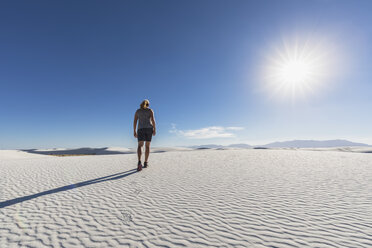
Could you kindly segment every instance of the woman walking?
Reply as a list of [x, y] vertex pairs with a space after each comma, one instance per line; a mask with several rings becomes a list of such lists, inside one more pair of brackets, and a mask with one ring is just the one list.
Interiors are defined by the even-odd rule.
[[[142, 101], [139, 109], [135, 112], [134, 121], [133, 128], [134, 126], [134, 135], [138, 140], [138, 146], [137, 150], [138, 160], [138, 164], [137, 171], [141, 171], [142, 169], [141, 157], [142, 153], [142, 147], [146, 141], [145, 159], [144, 164], [144, 168], [148, 167], [148, 159], [150, 151], [150, 146], [152, 135], [156, 136], [156, 127], [153, 110], [149, 108], [149, 100], [146, 99]], [[138, 129], [136, 133], [137, 119], [138, 121]]]

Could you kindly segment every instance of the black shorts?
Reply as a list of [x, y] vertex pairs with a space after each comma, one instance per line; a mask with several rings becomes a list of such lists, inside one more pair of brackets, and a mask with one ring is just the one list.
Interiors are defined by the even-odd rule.
[[138, 129], [137, 134], [138, 141], [151, 141], [153, 132], [153, 128], [140, 128], [142, 129]]

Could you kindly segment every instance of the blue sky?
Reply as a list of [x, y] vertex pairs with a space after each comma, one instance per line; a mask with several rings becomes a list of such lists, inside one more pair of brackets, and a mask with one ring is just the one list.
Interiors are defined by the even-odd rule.
[[[157, 124], [157, 135], [153, 137], [152, 146], [168, 146], [245, 143], [256, 145], [270, 142], [297, 139], [345, 139], [372, 144], [371, 114], [372, 104], [372, 45], [372, 14], [372, 2], [331, 0], [305, 1], [218, 1], [160, 1], [1, 1], [0, 6], [0, 149], [72, 147], [99, 147], [112, 146], [135, 147], [137, 142], [133, 135], [133, 121], [134, 113], [143, 99], [149, 99]], [[322, 77], [315, 88], [314, 77], [307, 78], [312, 89], [301, 94], [289, 95], [264, 79], [273, 60], [280, 63], [279, 54], [305, 43], [311, 48], [320, 48], [318, 54], [327, 64], [322, 70]]]

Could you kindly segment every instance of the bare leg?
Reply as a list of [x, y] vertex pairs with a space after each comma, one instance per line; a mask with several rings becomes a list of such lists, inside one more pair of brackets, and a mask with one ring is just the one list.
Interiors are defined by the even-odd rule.
[[142, 160], [141, 159], [142, 152], [142, 148], [144, 144], [144, 141], [139, 141], [138, 144], [137, 153], [138, 157], [138, 161]]
[[146, 146], [145, 155], [145, 162], [148, 162], [148, 159], [150, 151], [150, 144], [151, 142], [150, 141], [146, 141], [146, 145], [144, 146]]

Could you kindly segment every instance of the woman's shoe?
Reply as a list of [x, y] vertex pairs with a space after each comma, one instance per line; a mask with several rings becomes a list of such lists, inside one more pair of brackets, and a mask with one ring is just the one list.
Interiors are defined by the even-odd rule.
[[148, 162], [144, 162], [144, 168], [147, 168], [148, 166]]
[[138, 163], [137, 171], [141, 171], [142, 169], [142, 165], [140, 160]]

